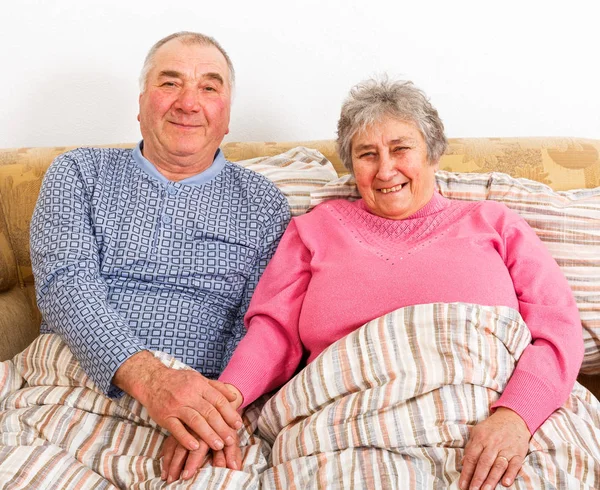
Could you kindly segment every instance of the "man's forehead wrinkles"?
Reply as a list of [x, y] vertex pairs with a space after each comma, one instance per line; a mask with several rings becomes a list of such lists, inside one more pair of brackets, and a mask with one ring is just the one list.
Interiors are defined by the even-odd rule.
[[203, 79], [215, 80], [223, 85], [228, 78], [228, 71], [214, 63], [207, 63], [203, 64], [211, 66], [185, 66], [177, 67], [170, 63], [168, 64], [169, 66], [165, 67], [166, 62], [163, 66], [156, 66], [157, 71], [156, 74], [157, 78], [164, 77], [171, 77], [185, 79], [205, 80]]
[[[195, 74], [193, 78], [201, 80], [207, 79], [210, 80], [214, 80], [222, 84], [224, 83], [224, 78], [220, 73], [216, 72], [208, 72], [204, 73]], [[183, 79], [187, 78], [186, 73], [177, 70], [169, 69], [165, 69], [158, 72], [158, 77], [179, 78]]]
[[201, 80], [202, 77], [208, 77], [218, 81], [223, 84], [230, 82], [230, 78], [229, 67], [226, 59], [218, 49], [212, 46], [189, 44], [177, 40], [173, 40], [161, 47], [157, 52], [155, 57], [154, 76], [163, 71], [175, 71], [179, 72], [182, 78], [187, 78], [193, 80]]

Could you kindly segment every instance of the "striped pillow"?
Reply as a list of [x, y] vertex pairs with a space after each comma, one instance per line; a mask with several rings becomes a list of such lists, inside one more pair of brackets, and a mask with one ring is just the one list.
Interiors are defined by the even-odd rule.
[[[443, 196], [453, 199], [470, 200], [493, 200], [502, 202], [520, 214], [536, 232], [546, 245], [561, 268], [571, 287], [578, 305], [582, 322], [585, 347], [585, 354], [581, 372], [585, 374], [600, 374], [600, 188], [563, 191], [554, 191], [547, 185], [521, 178], [514, 178], [504, 173], [461, 173], [438, 171], [436, 175], [438, 189]], [[346, 175], [314, 191], [311, 200], [311, 207], [327, 200], [343, 198], [354, 200], [360, 198], [352, 176]]]
[[331, 181], [337, 179], [337, 173], [332, 164], [319, 151], [302, 147], [297, 147], [275, 156], [262, 157], [236, 162], [237, 164], [255, 171], [270, 179], [280, 189], [287, 199], [293, 216], [305, 213], [309, 210], [311, 202], [311, 194]]
[[353, 175], [347, 174], [329, 182], [324, 186], [314, 191], [311, 195], [311, 200], [310, 207], [311, 209], [321, 203], [333, 199], [345, 199], [353, 201], [360, 198]]

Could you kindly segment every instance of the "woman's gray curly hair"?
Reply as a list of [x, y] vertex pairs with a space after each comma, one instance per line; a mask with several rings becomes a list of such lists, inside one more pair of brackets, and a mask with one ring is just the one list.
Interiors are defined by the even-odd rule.
[[432, 106], [425, 94], [410, 81], [392, 80], [384, 77], [380, 79], [368, 79], [358, 84], [352, 88], [342, 107], [337, 129], [337, 145], [338, 153], [343, 163], [348, 170], [353, 173], [352, 156], [352, 140], [356, 133], [363, 130], [386, 117], [391, 117], [399, 120], [413, 122], [420, 130], [426, 143], [428, 159], [430, 164], [436, 164], [447, 148], [448, 141], [444, 133], [444, 125], [438, 114], [437, 110]]

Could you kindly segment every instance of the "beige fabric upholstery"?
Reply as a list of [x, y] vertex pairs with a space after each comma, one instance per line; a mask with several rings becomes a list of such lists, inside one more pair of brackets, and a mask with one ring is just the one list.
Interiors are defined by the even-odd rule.
[[[31, 266], [29, 255], [29, 224], [44, 173], [53, 159], [59, 154], [70, 149], [65, 147], [49, 148], [25, 148], [0, 150], [0, 360], [11, 358], [35, 338], [39, 331], [40, 316], [35, 304]], [[474, 139], [453, 139], [440, 164], [442, 170], [477, 172], [498, 171], [543, 182], [558, 190], [578, 188], [591, 188], [600, 186], [600, 140], [568, 138], [478, 138]], [[345, 173], [332, 140], [301, 142], [266, 142], [228, 143], [222, 146], [226, 156], [233, 161], [278, 154], [297, 146], [317, 149], [329, 159], [340, 173]], [[599, 386], [598, 377], [586, 377], [587, 382]], [[108, 146], [132, 147], [132, 143]]]
[[[544, 183], [556, 190], [565, 190], [581, 188], [592, 188], [600, 186], [600, 140], [573, 138], [464, 138], [450, 140], [448, 149], [440, 162], [440, 169], [458, 172], [503, 172], [513, 176], [526, 178]], [[319, 141], [274, 143], [229, 143], [224, 146], [225, 154], [234, 161], [252, 158], [260, 154], [275, 155], [299, 145], [317, 149], [332, 162], [340, 174], [346, 172], [337, 154], [333, 139]]]

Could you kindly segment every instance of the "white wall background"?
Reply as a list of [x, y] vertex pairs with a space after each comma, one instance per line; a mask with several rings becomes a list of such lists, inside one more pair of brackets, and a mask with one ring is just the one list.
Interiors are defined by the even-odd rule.
[[598, 0], [506, 0], [500, 3], [482, 0], [300, 0], [223, 0], [215, 2], [184, 0], [168, 2], [164, 0], [21, 0], [3, 4], [0, 39], [0, 147], [102, 144], [137, 141], [137, 76], [147, 50], [158, 39], [177, 30], [194, 30], [215, 36], [229, 52], [237, 71], [237, 89], [228, 141], [333, 139], [341, 102], [352, 85], [369, 76], [383, 72], [410, 79], [426, 91], [444, 119], [449, 137], [500, 136], [572, 136], [600, 138], [600, 26]]

